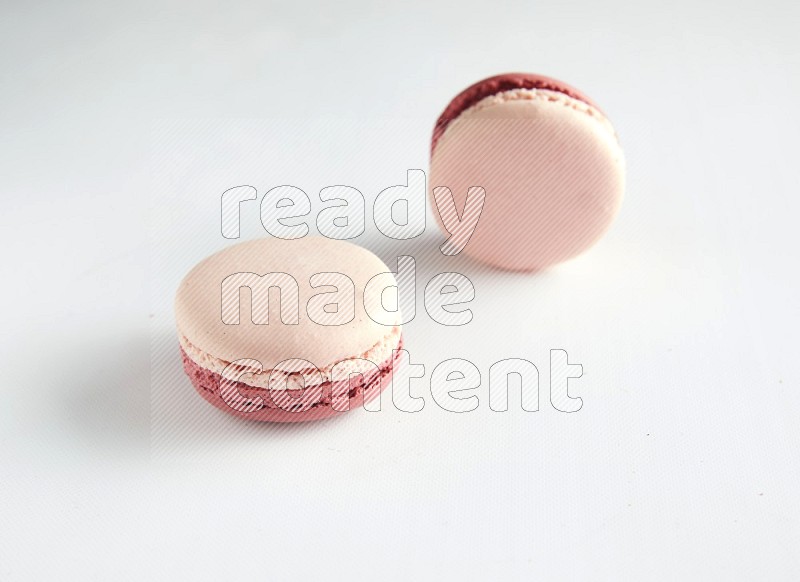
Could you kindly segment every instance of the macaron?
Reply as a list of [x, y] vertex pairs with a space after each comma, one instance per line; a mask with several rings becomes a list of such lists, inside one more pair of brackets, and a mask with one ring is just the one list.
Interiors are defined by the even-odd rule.
[[484, 191], [483, 208], [474, 231], [462, 250], [466, 255], [497, 268], [519, 271], [540, 270], [575, 257], [590, 248], [607, 232], [620, 208], [625, 186], [625, 164], [622, 150], [613, 126], [597, 105], [582, 92], [560, 81], [536, 74], [514, 73], [495, 76], [475, 83], [453, 99], [438, 119], [433, 132], [429, 180], [432, 205], [445, 205], [434, 213], [440, 226], [449, 232], [440, 215], [451, 194], [456, 211], [463, 214], [469, 190], [479, 187]]
[[380, 324], [371, 315], [381, 301], [382, 290], [396, 284], [388, 267], [370, 251], [347, 242], [320, 237], [309, 237], [293, 240], [269, 238], [237, 243], [201, 261], [184, 277], [176, 293], [175, 314], [183, 368], [198, 393], [213, 406], [238, 417], [261, 421], [294, 422], [327, 418], [354, 409], [377, 397], [390, 381], [403, 342], [400, 310], [381, 313]]

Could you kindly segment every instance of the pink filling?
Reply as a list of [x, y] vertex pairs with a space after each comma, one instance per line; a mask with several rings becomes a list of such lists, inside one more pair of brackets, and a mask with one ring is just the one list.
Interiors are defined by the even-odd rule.
[[391, 358], [377, 366], [378, 370], [363, 375], [353, 375], [349, 381], [333, 383], [328, 381], [304, 390], [271, 391], [266, 389], [253, 387], [241, 382], [225, 382], [225, 399], [220, 392], [221, 375], [196, 363], [180, 348], [184, 370], [200, 395], [210, 403], [224, 411], [239, 417], [262, 421], [291, 422], [320, 419], [335, 415], [339, 412], [356, 408], [378, 396], [389, 382], [403, 344], [402, 336]]

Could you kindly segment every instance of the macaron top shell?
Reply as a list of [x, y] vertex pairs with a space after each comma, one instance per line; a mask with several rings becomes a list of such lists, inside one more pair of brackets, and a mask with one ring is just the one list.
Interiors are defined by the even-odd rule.
[[[622, 151], [611, 123], [590, 101], [573, 90], [568, 93], [551, 89], [512, 88], [485, 96], [462, 111], [444, 125], [438, 138], [435, 133], [430, 172], [430, 191], [445, 185], [451, 191], [458, 211], [463, 212], [468, 189], [477, 186], [485, 188], [486, 200], [475, 231], [463, 250], [465, 254], [496, 267], [511, 270], [528, 271], [539, 270], [576, 256], [591, 246], [607, 231], [619, 209], [624, 191], [625, 165]], [[438, 213], [434, 213], [439, 224], [443, 226]]]
[[554, 91], [571, 97], [593, 107], [599, 111], [597, 105], [584, 94], [570, 85], [547, 76], [527, 73], [507, 73], [487, 78], [475, 83], [457, 95], [449, 104], [437, 120], [432, 141], [432, 151], [449, 123], [465, 111], [485, 98], [515, 89], [538, 89]]
[[[372, 276], [391, 271], [380, 259], [366, 249], [350, 243], [321, 237], [309, 237], [295, 240], [268, 238], [248, 241], [231, 246], [205, 259], [192, 269], [179, 286], [175, 302], [176, 320], [182, 347], [196, 361], [203, 354], [207, 360], [224, 363], [246, 358], [258, 360], [266, 371], [286, 360], [302, 358], [309, 361], [320, 369], [327, 368], [343, 359], [362, 357], [377, 345], [384, 343], [387, 337], [398, 334], [400, 315], [397, 311], [397, 326], [382, 325], [370, 318], [364, 307], [364, 288]], [[251, 315], [254, 291], [240, 291], [239, 324], [223, 323], [222, 282], [229, 276], [238, 273], [251, 273], [260, 276], [270, 273], [285, 273], [295, 280], [299, 289], [298, 321], [296, 325], [282, 323], [281, 314], [292, 299], [282, 295], [279, 308], [277, 289], [269, 291], [269, 323], [253, 323]], [[312, 287], [309, 278], [317, 273], [340, 273], [351, 280], [355, 289], [353, 319], [339, 325], [321, 325], [310, 318], [307, 307], [310, 298], [321, 293], [336, 292], [336, 287], [319, 286]], [[261, 294], [261, 307], [266, 311]]]

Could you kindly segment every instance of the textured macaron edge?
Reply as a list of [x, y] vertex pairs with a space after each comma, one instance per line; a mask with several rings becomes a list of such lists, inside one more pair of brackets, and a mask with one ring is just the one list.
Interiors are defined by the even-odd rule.
[[[396, 349], [402, 338], [402, 326], [397, 325], [390, 328], [389, 332], [377, 342], [362, 352], [331, 362], [320, 363], [312, 362], [320, 373], [325, 383], [330, 381], [333, 367], [338, 364], [344, 364], [345, 370], [354, 372], [358, 371], [357, 360], [365, 360], [379, 365], [391, 357], [392, 351]], [[220, 376], [231, 362], [217, 357], [200, 349], [189, 340], [180, 330], [178, 336], [181, 351], [198, 366]], [[260, 372], [249, 374], [242, 378], [242, 383], [254, 388], [267, 388], [273, 369], [264, 369]], [[303, 357], [299, 353], [297, 357]]]
[[551, 91], [563, 94], [592, 107], [602, 114], [602, 112], [593, 101], [580, 91], [561, 81], [541, 75], [526, 73], [507, 73], [484, 79], [473, 84], [453, 98], [437, 120], [434, 129], [431, 144], [431, 154], [435, 149], [436, 145], [450, 123], [464, 112], [486, 98], [515, 89], [538, 89]]
[[463, 112], [460, 117], [464, 119], [494, 106], [514, 101], [545, 102], [567, 107], [579, 113], [584, 114], [598, 122], [614, 139], [619, 146], [619, 139], [613, 126], [603, 113], [593, 106], [564, 94], [546, 89], [515, 89], [496, 94], [485, 98]]
[[[281, 422], [301, 422], [326, 418], [354, 409], [376, 398], [391, 381], [392, 374], [400, 361], [400, 350], [404, 349], [402, 335], [386, 360], [378, 364], [376, 371], [333, 384], [329, 379], [318, 385], [307, 386], [301, 394], [293, 394], [288, 391], [276, 391], [259, 388], [237, 381], [226, 386], [236, 390], [242, 399], [237, 408], [230, 406], [221, 395], [222, 376], [194, 362], [181, 347], [181, 352], [183, 367], [196, 391], [208, 402], [220, 410], [238, 417], [256, 421]], [[339, 400], [334, 405], [333, 394], [346, 395], [347, 405], [342, 410], [343, 401]]]

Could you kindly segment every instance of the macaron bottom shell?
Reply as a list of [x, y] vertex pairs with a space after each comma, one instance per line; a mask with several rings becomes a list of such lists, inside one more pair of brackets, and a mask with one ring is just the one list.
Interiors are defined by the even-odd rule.
[[258, 421], [287, 423], [319, 420], [339, 415], [362, 406], [378, 397], [391, 382], [392, 374], [400, 359], [400, 351], [403, 346], [403, 336], [389, 359], [378, 366], [379, 371], [364, 378], [355, 375], [351, 380], [347, 395], [349, 406], [344, 406], [341, 399], [334, 408], [331, 381], [315, 386], [310, 386], [298, 394], [299, 390], [293, 394], [288, 391], [282, 399], [273, 398], [277, 392], [250, 386], [242, 382], [227, 383], [227, 390], [235, 389], [241, 397], [249, 400], [250, 406], [233, 407], [222, 397], [220, 386], [222, 378], [220, 374], [201, 366], [192, 360], [181, 347], [181, 354], [184, 370], [198, 393], [208, 402], [224, 412], [241, 418]]

